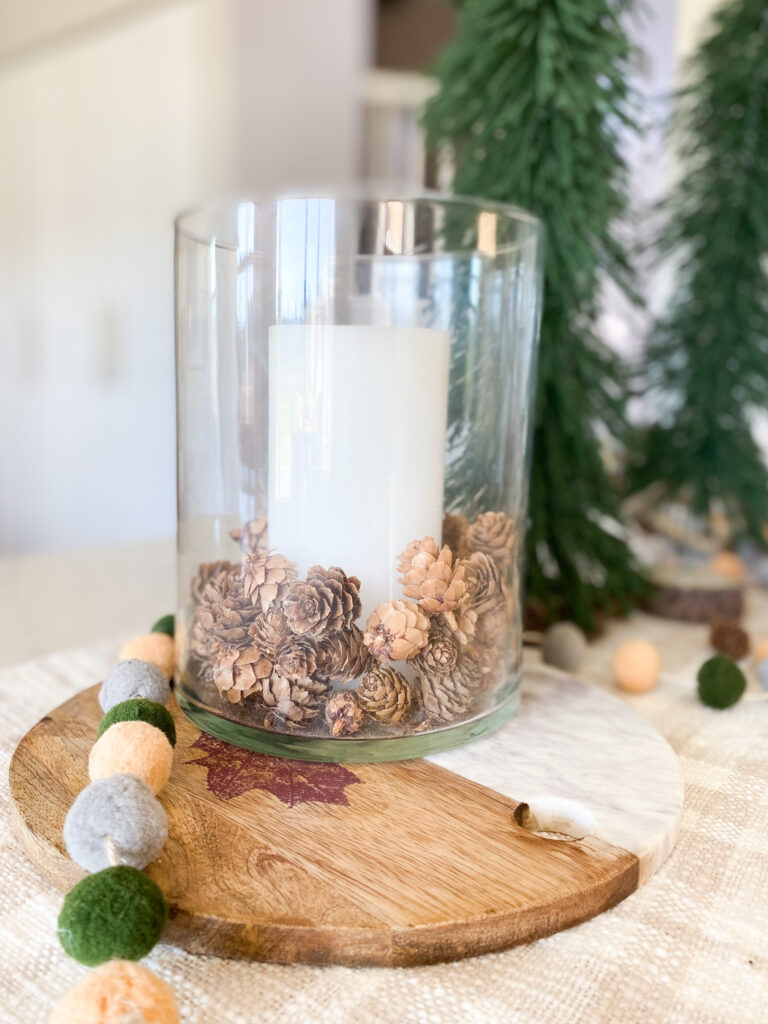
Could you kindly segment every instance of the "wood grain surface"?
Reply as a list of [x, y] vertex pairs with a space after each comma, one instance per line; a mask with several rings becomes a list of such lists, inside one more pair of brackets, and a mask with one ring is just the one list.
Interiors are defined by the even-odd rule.
[[[169, 816], [169, 838], [162, 855], [146, 870], [165, 892], [171, 911], [165, 939], [194, 952], [281, 962], [362, 965], [406, 965], [443, 961], [496, 950], [544, 936], [589, 918], [614, 905], [638, 887], [638, 857], [593, 835], [575, 842], [534, 835], [515, 822], [526, 818], [516, 801], [424, 760], [380, 765], [333, 765], [283, 760], [234, 748], [203, 734], [171, 704], [179, 733], [173, 773], [160, 798]], [[66, 891], [84, 874], [67, 856], [62, 844], [62, 822], [75, 796], [88, 784], [87, 761], [101, 715], [95, 686], [71, 699], [38, 723], [20, 742], [9, 769], [16, 831], [30, 859], [57, 888]]]

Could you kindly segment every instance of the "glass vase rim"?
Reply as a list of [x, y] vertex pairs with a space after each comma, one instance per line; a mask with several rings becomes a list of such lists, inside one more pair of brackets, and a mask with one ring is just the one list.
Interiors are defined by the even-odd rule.
[[[413, 206], [463, 208], [468, 212], [497, 214], [509, 225], [515, 224], [525, 227], [530, 234], [523, 239], [495, 244], [491, 251], [485, 251], [477, 244], [457, 245], [438, 251], [357, 253], [356, 259], [393, 259], [422, 260], [490, 258], [508, 255], [530, 245], [541, 245], [545, 235], [544, 223], [534, 214], [517, 205], [473, 195], [455, 194], [419, 187], [364, 183], [330, 189], [302, 190], [258, 196], [232, 195], [202, 203], [182, 210], [173, 220], [175, 234], [197, 244], [232, 250], [238, 247], [236, 243], [221, 240], [215, 225], [218, 219], [242, 207], [263, 209], [274, 208], [286, 203], [325, 200], [350, 206], [375, 206], [399, 202]], [[206, 224], [211, 226], [203, 231]]]

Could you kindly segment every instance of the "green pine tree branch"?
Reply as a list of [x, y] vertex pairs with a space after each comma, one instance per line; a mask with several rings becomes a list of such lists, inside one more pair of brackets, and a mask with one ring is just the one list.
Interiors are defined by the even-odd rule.
[[[465, 0], [460, 9], [458, 37], [437, 66], [441, 89], [428, 106], [424, 120], [431, 146], [452, 145], [456, 160], [455, 191], [514, 203], [539, 215], [547, 228], [546, 277], [534, 431], [527, 552], [529, 597], [551, 618], [568, 616], [591, 630], [600, 611], [627, 610], [646, 587], [633, 566], [618, 520], [618, 502], [601, 457], [597, 433], [601, 427], [620, 438], [627, 432], [625, 408], [629, 390], [628, 374], [618, 357], [603, 344], [597, 332], [601, 290], [606, 275], [632, 295], [632, 271], [615, 226], [627, 213], [627, 170], [619, 149], [618, 131], [632, 122], [627, 81], [628, 42], [619, 21], [627, 3], [596, 0]], [[461, 422], [459, 396], [450, 411]]]
[[675, 295], [666, 315], [658, 322], [649, 350], [649, 384], [667, 399], [668, 414], [649, 434], [631, 480], [636, 488], [657, 480], [664, 483], [669, 494], [688, 498], [696, 512], [706, 516], [718, 502], [739, 531], [762, 543], [768, 516], [768, 471], [752, 431], [756, 411], [768, 407], [768, 97], [768, 8], [763, 0], [733, 0], [716, 11], [709, 35], [689, 62], [689, 83], [679, 96], [677, 122], [682, 169], [680, 182], [669, 202], [664, 249], [678, 260]]

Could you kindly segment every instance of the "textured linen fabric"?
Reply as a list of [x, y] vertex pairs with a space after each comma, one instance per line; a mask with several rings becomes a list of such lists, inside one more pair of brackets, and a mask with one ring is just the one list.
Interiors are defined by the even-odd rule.
[[[487, 1024], [676, 1024], [729, 1024], [768, 1021], [768, 699], [753, 680], [742, 703], [722, 713], [701, 706], [695, 696], [694, 672], [708, 652], [705, 627], [679, 626], [636, 615], [630, 623], [615, 626], [592, 650], [583, 676], [606, 685], [611, 654], [620, 640], [641, 634], [661, 645], [665, 672], [658, 690], [629, 700], [664, 733], [679, 757], [685, 781], [684, 815], [679, 843], [657, 876], [616, 908], [580, 926], [525, 946], [452, 964], [402, 969], [283, 966], [196, 956], [160, 944], [144, 962], [174, 987], [184, 1024]], [[58, 997], [87, 971], [65, 955], [56, 938], [56, 921], [63, 898], [27, 861], [9, 826], [8, 762], [19, 739], [42, 715], [78, 690], [101, 679], [114, 660], [117, 643], [52, 656], [0, 672], [4, 712], [0, 733], [1, 785], [0, 792], [0, 1020], [5, 1024], [43, 1023]], [[768, 601], [758, 606], [764, 631], [768, 631]]]

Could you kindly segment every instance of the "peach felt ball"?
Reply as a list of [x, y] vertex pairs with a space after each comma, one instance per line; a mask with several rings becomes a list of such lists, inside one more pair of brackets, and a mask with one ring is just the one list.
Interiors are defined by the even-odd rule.
[[753, 659], [756, 666], [768, 657], [768, 636], [763, 636], [755, 646], [753, 652]]
[[616, 651], [613, 658], [612, 669], [615, 682], [623, 690], [634, 693], [641, 693], [652, 689], [658, 682], [660, 670], [660, 656], [656, 646], [644, 640], [632, 640], [621, 645]]
[[145, 721], [120, 721], [109, 727], [92, 747], [89, 759], [89, 775], [92, 782], [117, 773], [134, 775], [144, 780], [156, 795], [169, 779], [173, 760], [173, 749], [166, 736], [161, 730]]
[[164, 633], [151, 633], [135, 637], [123, 645], [119, 653], [119, 660], [136, 659], [155, 664], [163, 670], [169, 678], [173, 675], [174, 665], [174, 642], [172, 638]]
[[49, 1024], [118, 1024], [130, 1020], [140, 1020], [146, 1024], [179, 1024], [180, 1016], [171, 987], [143, 965], [123, 960], [112, 960], [92, 971], [72, 987], [57, 1004], [50, 1015]]
[[709, 568], [713, 573], [739, 581], [743, 581], [747, 575], [746, 565], [740, 557], [734, 553], [729, 551], [721, 551], [713, 556], [709, 563]]

